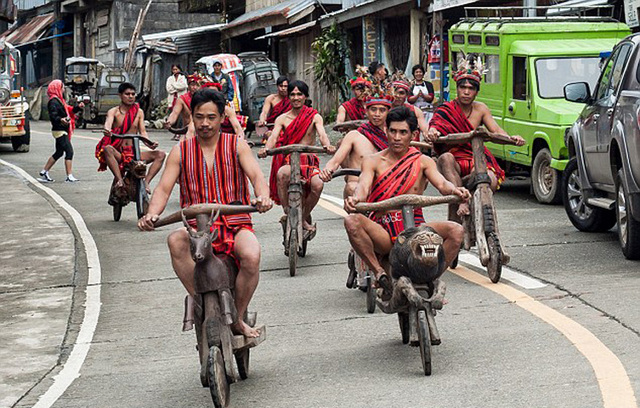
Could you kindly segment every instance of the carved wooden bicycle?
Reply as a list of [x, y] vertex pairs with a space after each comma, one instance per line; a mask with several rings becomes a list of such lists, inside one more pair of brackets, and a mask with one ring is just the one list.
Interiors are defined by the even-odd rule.
[[[348, 263], [349, 272], [346, 283], [346, 287], [352, 289], [357, 288], [366, 293], [366, 309], [368, 313], [374, 313], [376, 308], [376, 294], [374, 289], [372, 286], [372, 279], [373, 273], [368, 269], [366, 265], [353, 249], [350, 250], [348, 257]], [[358, 169], [342, 168], [332, 173], [332, 179], [345, 176], [359, 176], [362, 171]]]
[[113, 217], [114, 221], [119, 221], [121, 217], [122, 208], [132, 201], [135, 201], [138, 220], [146, 213], [149, 200], [149, 196], [146, 189], [145, 180], [147, 169], [147, 164], [141, 160], [140, 146], [139, 142], [142, 141], [146, 144], [152, 144], [152, 142], [144, 136], [136, 134], [126, 134], [122, 135], [112, 134], [111, 138], [127, 139], [132, 140], [134, 155], [134, 159], [123, 167], [122, 178], [124, 183], [124, 187], [119, 189], [115, 187], [117, 181], [114, 177], [110, 191], [108, 202], [113, 208]]
[[327, 153], [323, 147], [295, 144], [268, 149], [265, 154], [272, 156], [277, 154], [290, 155], [290, 162], [291, 172], [288, 193], [288, 207], [287, 215], [281, 221], [283, 228], [283, 241], [285, 256], [289, 257], [289, 266], [290, 276], [295, 276], [297, 264], [298, 256], [303, 257], [306, 255], [307, 243], [315, 237], [315, 232], [310, 232], [303, 229], [302, 210], [303, 186], [301, 178], [300, 153]]
[[[400, 276], [394, 281], [392, 297], [388, 300], [383, 300], [380, 296], [382, 290], [378, 290], [377, 305], [383, 312], [388, 314], [397, 313], [402, 337], [403, 344], [411, 343], [412, 346], [419, 346], [424, 374], [428, 376], [432, 373], [431, 352], [431, 345], [441, 345], [441, 339], [435, 321], [435, 310], [442, 310], [445, 291], [445, 284], [438, 279], [433, 280], [424, 284], [414, 284], [407, 275], [412, 275], [411, 271], [405, 270], [387, 271], [387, 273], [392, 272], [394, 276]], [[448, 196], [432, 197], [416, 195], [403, 195], [374, 203], [358, 203], [355, 210], [363, 214], [374, 211], [382, 211], [401, 210], [405, 232], [415, 226], [414, 213], [414, 208], [447, 203], [459, 202], [459, 198], [455, 196]], [[434, 255], [438, 260], [442, 247], [432, 242], [442, 242], [441, 237], [433, 232], [428, 232], [431, 244], [417, 242], [416, 247], [420, 249], [420, 253], [413, 256], [416, 262], [433, 262]], [[389, 256], [391, 260], [398, 253], [403, 245], [409, 245], [409, 240], [401, 242], [401, 234], [396, 242]], [[444, 268], [444, 262], [440, 260], [440, 266]], [[388, 268], [389, 264], [383, 263], [383, 267]]]
[[439, 138], [436, 143], [455, 145], [471, 142], [474, 159], [474, 169], [472, 175], [465, 177], [462, 182], [472, 193], [472, 197], [469, 201], [470, 214], [462, 218], [465, 234], [463, 246], [465, 250], [469, 250], [472, 246], [477, 245], [481, 264], [487, 268], [488, 275], [492, 282], [497, 283], [501, 276], [502, 266], [508, 264], [510, 259], [500, 240], [497, 215], [494, 203], [491, 182], [487, 172], [487, 164], [484, 152], [484, 140], [502, 144], [515, 144], [509, 136], [489, 132], [482, 126], [472, 132], [455, 134], [451, 134]]
[[[238, 270], [235, 262], [230, 256], [214, 254], [210, 243], [217, 237], [217, 229], [211, 230], [214, 221], [221, 214], [226, 215], [248, 213], [258, 211], [254, 206], [207, 204], [200, 204], [191, 206], [161, 219], [154, 224], [158, 227], [182, 221], [189, 232], [191, 254], [195, 262], [195, 314], [194, 318], [201, 370], [200, 377], [203, 387], [209, 387], [214, 404], [216, 408], [229, 406], [230, 393], [229, 384], [248, 378], [250, 348], [257, 346], [266, 339], [266, 330], [264, 324], [256, 327], [260, 334], [258, 338], [247, 338], [241, 335], [233, 335], [230, 325], [238, 319], [233, 296], [233, 290]], [[243, 319], [251, 328], [256, 326], [256, 313], [247, 313]], [[192, 229], [187, 222], [187, 218], [196, 218], [197, 232]], [[237, 372], [233, 363], [234, 357], [237, 365]]]

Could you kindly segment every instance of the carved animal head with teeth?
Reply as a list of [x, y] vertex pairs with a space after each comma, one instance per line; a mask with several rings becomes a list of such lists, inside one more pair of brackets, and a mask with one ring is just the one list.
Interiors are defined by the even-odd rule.
[[410, 228], [401, 233], [397, 238], [396, 242], [390, 254], [390, 261], [392, 268], [392, 276], [397, 279], [401, 276], [408, 276], [414, 284], [424, 284], [429, 283], [439, 276], [444, 269], [445, 262], [444, 257], [444, 252], [442, 247], [443, 239], [431, 227], [421, 226], [416, 228]]

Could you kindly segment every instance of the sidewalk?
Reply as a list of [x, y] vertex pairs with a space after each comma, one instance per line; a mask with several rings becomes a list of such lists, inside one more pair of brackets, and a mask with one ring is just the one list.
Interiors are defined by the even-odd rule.
[[11, 407], [30, 389], [35, 385], [57, 364], [66, 330], [72, 303], [75, 258], [74, 235], [63, 217], [41, 196], [30, 188], [25, 181], [5, 167], [0, 165], [0, 251], [0, 355], [0, 408]]

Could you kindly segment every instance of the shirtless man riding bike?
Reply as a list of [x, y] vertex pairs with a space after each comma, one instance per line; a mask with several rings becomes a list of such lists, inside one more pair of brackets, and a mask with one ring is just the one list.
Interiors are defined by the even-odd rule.
[[[456, 82], [457, 96], [453, 101], [447, 102], [436, 110], [430, 124], [426, 139], [434, 144], [436, 152], [440, 154], [438, 161], [438, 167], [446, 179], [458, 186], [463, 186], [462, 178], [471, 175], [474, 169], [473, 154], [470, 143], [462, 145], [448, 147], [437, 143], [438, 137], [453, 133], [463, 133], [470, 132], [483, 125], [492, 133], [507, 134], [496, 122], [487, 106], [483, 103], [475, 101], [483, 74], [483, 70], [473, 54], [470, 54], [454, 77]], [[497, 190], [505, 178], [505, 174], [490, 151], [485, 146], [485, 154], [487, 161], [488, 174], [491, 180], [491, 187], [493, 191]], [[450, 219], [459, 220], [461, 216], [469, 214], [469, 207], [467, 203], [450, 204]], [[518, 147], [526, 144], [525, 140], [519, 136], [509, 136]]]
[[[174, 185], [179, 181], [180, 189], [180, 206], [184, 208], [195, 204], [210, 203], [229, 204], [238, 203], [255, 205], [259, 212], [265, 212], [273, 206], [265, 178], [247, 143], [235, 135], [219, 132], [224, 117], [225, 97], [220, 92], [204, 89], [195, 93], [192, 98], [193, 117], [196, 133], [195, 137], [184, 139], [171, 150], [161, 179], [152, 197], [147, 214], [139, 220], [138, 227], [142, 230], [153, 231], [155, 222], [164, 210]], [[258, 283], [261, 247], [253, 231], [250, 215], [246, 214], [233, 215], [221, 215], [212, 228], [217, 228], [220, 234], [212, 244], [214, 252], [227, 254], [235, 259], [239, 269], [235, 285], [235, 301], [238, 319], [232, 326], [233, 332], [249, 337], [257, 337], [259, 333], [244, 322], [243, 318]], [[194, 296], [194, 262], [191, 256], [189, 236], [186, 228], [180, 228], [169, 235], [168, 241], [173, 267], [180, 280], [190, 295]], [[250, 199], [247, 179], [252, 183], [256, 198]]]
[[[316, 142], [316, 134], [325, 150], [330, 154], [335, 153], [335, 147], [331, 145], [324, 127], [323, 119], [316, 110], [305, 105], [306, 100], [309, 95], [308, 85], [302, 81], [296, 80], [288, 84], [288, 91], [292, 109], [276, 119], [273, 131], [264, 147], [257, 155], [262, 158], [266, 157], [267, 150], [276, 147], [294, 144], [300, 144], [314, 146]], [[313, 154], [302, 154], [301, 159], [301, 177], [305, 186], [303, 196], [303, 228], [307, 231], [312, 232], [316, 229], [311, 223], [310, 215], [319, 200], [324, 184], [320, 178], [319, 157]], [[271, 198], [278, 204], [282, 205], [286, 215], [288, 207], [288, 191], [291, 174], [291, 169], [288, 156], [274, 155], [269, 182]]]
[[[118, 91], [121, 101], [119, 106], [112, 108], [108, 111], [103, 130], [104, 136], [97, 145], [95, 155], [100, 164], [98, 171], [105, 171], [108, 167], [116, 179], [115, 187], [120, 188], [124, 187], [122, 172], [125, 166], [133, 160], [134, 156], [132, 141], [115, 138], [111, 138], [112, 134], [120, 135], [127, 134], [138, 134], [148, 138], [144, 123], [144, 113], [135, 101], [136, 95], [136, 87], [130, 83], [124, 83], [119, 86]], [[141, 160], [151, 165], [145, 178], [145, 184], [148, 192], [151, 181], [161, 168], [166, 155], [163, 150], [156, 150], [158, 142], [147, 143], [143, 142], [153, 151], [141, 151]]]
[[[415, 113], [407, 107], [399, 107], [391, 110], [386, 119], [389, 148], [367, 157], [362, 161], [362, 171], [354, 194], [345, 200], [345, 210], [350, 214], [345, 220], [345, 225], [351, 246], [374, 274], [379, 286], [383, 288], [386, 296], [391, 296], [391, 277], [387, 275], [378, 258], [389, 254], [397, 237], [404, 229], [403, 220], [401, 211], [392, 211], [380, 214], [374, 212], [368, 216], [354, 213], [357, 202], [376, 202], [404, 194], [422, 194], [430, 181], [442, 195], [456, 195], [467, 201], [470, 196], [468, 191], [449, 182], [438, 172], [436, 164], [431, 158], [421, 154], [416, 148], [410, 147], [410, 142], [418, 135], [418, 123]], [[422, 208], [415, 208], [414, 215], [416, 226], [424, 224], [434, 229], [444, 240], [443, 245], [446, 266], [449, 266], [458, 254], [464, 234], [463, 228], [458, 224], [450, 221], [425, 223]]]
[[[364, 157], [371, 155], [387, 148], [388, 146], [388, 139], [385, 131], [387, 115], [391, 106], [391, 102], [389, 98], [381, 97], [371, 97], [365, 103], [368, 122], [361, 126], [356, 130], [350, 131], [342, 140], [338, 149], [334, 155], [325, 166], [320, 175], [321, 179], [325, 182], [332, 180], [332, 175], [339, 167], [348, 168], [360, 169]], [[346, 182], [343, 194], [343, 199], [353, 195], [358, 181], [358, 176], [346, 176]]]

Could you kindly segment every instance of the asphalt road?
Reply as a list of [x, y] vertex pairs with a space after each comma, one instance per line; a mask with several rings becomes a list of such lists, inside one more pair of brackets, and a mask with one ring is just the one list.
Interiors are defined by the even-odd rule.
[[[561, 206], [539, 205], [529, 193], [528, 180], [509, 180], [496, 196], [502, 237], [512, 258], [510, 268], [541, 283], [533, 290], [505, 280], [494, 286], [485, 276], [463, 266], [445, 275], [448, 303], [436, 319], [444, 343], [433, 348], [433, 376], [423, 376], [418, 349], [401, 344], [396, 315], [367, 314], [363, 293], [345, 288], [348, 243], [341, 218], [326, 201], [314, 211], [319, 233], [309, 245], [307, 257], [300, 260], [297, 277], [290, 278], [281, 244], [280, 207], [253, 219], [263, 250], [261, 280], [250, 309], [258, 312], [258, 322], [267, 325], [267, 342], [252, 350], [250, 379], [231, 386], [232, 406], [239, 407], [617, 407], [637, 407], [635, 397], [640, 391], [640, 264], [624, 260], [613, 232], [587, 235], [572, 228]], [[61, 162], [51, 172], [58, 182], [48, 185], [81, 215], [97, 247], [101, 275], [98, 282], [92, 282], [86, 254], [92, 251], [69, 215], [42, 192], [27, 205], [9, 198], [3, 188], [4, 209], [15, 205], [17, 216], [52, 219], [51, 209], [60, 210], [76, 238], [76, 270], [68, 270], [68, 286], [74, 289], [65, 328], [58, 323], [44, 326], [51, 341], [40, 349], [42, 371], [33, 370], [32, 381], [13, 382], [12, 395], [0, 399], [2, 406], [32, 407], [47, 391], [39, 406], [70, 407], [203, 407], [212, 405], [208, 390], [200, 386], [194, 334], [180, 332], [184, 291], [171, 268], [165, 240], [171, 226], [149, 234], [135, 229], [135, 205], [125, 206], [121, 222], [113, 222], [106, 202], [111, 176], [98, 172], [93, 153], [99, 134], [79, 130], [73, 141], [76, 152], [74, 172], [80, 183], [66, 184]], [[31, 153], [13, 154], [9, 145], [0, 145], [0, 158], [35, 176], [54, 147], [47, 122], [32, 123]], [[0, 385], [19, 376], [24, 356], [2, 353], [11, 368], [0, 370]], [[36, 324], [28, 314], [0, 313], [0, 326]], [[101, 304], [95, 332], [78, 334], [85, 317], [96, 311], [96, 290]], [[27, 185], [16, 173], [0, 163], [1, 181]], [[325, 194], [340, 198], [343, 184], [337, 180], [325, 186]], [[151, 133], [165, 151], [173, 145], [167, 133]], [[428, 211], [427, 220], [443, 220], [447, 209], [442, 206]], [[42, 295], [42, 288], [23, 289], [24, 303]], [[16, 341], [40, 336], [39, 332], [15, 330]], [[1, 287], [0, 300], [5, 309], [12, 288]], [[80, 376], [74, 379], [62, 371], [77, 363]], [[2, 244], [0, 259], [20, 256]], [[86, 359], [67, 358], [72, 350], [87, 350]], [[5, 213], [0, 219], [0, 228], [6, 232], [12, 217]], [[60, 226], [61, 245], [71, 247], [64, 225]], [[167, 212], [179, 208], [175, 190]], [[33, 194], [33, 190], [9, 189], [10, 194]], [[261, 160], [263, 171], [268, 172], [270, 161]], [[68, 302], [68, 293], [60, 293], [61, 301]], [[25, 257], [23, 262], [48, 262]], [[59, 354], [59, 363], [50, 357]], [[68, 379], [70, 387], [60, 387]]]

